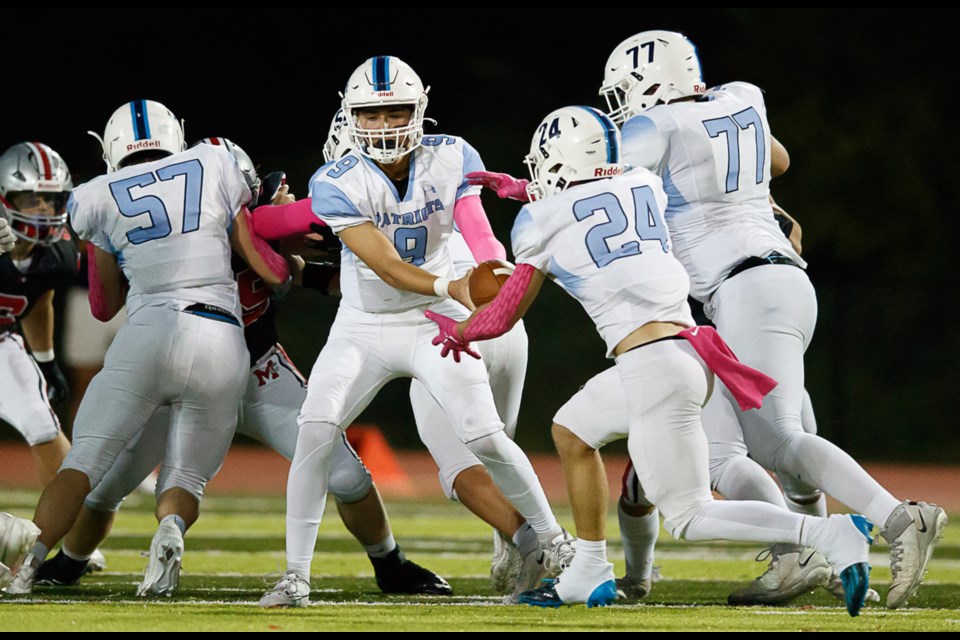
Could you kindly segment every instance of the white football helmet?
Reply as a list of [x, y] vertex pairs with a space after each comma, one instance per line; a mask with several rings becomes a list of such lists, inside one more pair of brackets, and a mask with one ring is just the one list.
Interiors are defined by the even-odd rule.
[[323, 148], [323, 153], [324, 161], [328, 162], [339, 159], [350, 150], [349, 136], [345, 135], [344, 128], [347, 122], [347, 118], [344, 115], [343, 109], [338, 109], [334, 116], [329, 129], [328, 136]]
[[616, 47], [606, 63], [604, 81], [599, 93], [606, 99], [609, 117], [619, 126], [632, 116], [663, 102], [691, 95], [700, 94], [705, 91], [698, 54], [695, 46], [683, 34], [667, 31], [655, 30], [641, 33], [629, 38]]
[[[423, 135], [423, 125], [429, 87], [425, 89], [419, 77], [409, 65], [395, 56], [377, 56], [367, 60], [352, 73], [342, 94], [342, 109], [347, 119], [346, 128], [351, 145], [357, 152], [383, 164], [393, 164], [420, 146]], [[413, 112], [407, 126], [374, 130], [362, 129], [358, 123], [355, 109], [372, 108], [400, 105], [412, 107]]]
[[187, 149], [182, 124], [169, 109], [157, 102], [149, 100], [134, 100], [118, 108], [113, 114], [107, 124], [102, 138], [94, 132], [87, 132], [100, 141], [103, 148], [103, 158], [107, 164], [108, 172], [116, 171], [124, 160], [133, 154], [143, 151], [164, 151], [171, 155]]
[[[59, 241], [65, 233], [67, 221], [66, 204], [73, 186], [69, 169], [59, 154], [46, 145], [38, 142], [21, 142], [7, 149], [0, 158], [0, 198], [5, 206], [0, 212], [8, 221], [15, 235], [20, 239], [46, 246]], [[33, 208], [43, 211], [27, 213], [20, 210]]]
[[245, 181], [252, 194], [252, 202], [256, 203], [260, 194], [261, 188], [261, 180], [254, 164], [248, 154], [238, 145], [227, 138], [219, 137], [211, 137], [202, 139], [193, 144], [194, 147], [201, 144], [207, 144], [215, 146], [222, 146], [230, 152], [236, 159]]
[[573, 183], [615, 176], [623, 173], [623, 166], [620, 161], [620, 133], [610, 118], [596, 108], [581, 106], [572, 106], [559, 109], [548, 115], [534, 133], [530, 153], [523, 159], [530, 171], [531, 181], [527, 186], [527, 193], [532, 201], [562, 192]]

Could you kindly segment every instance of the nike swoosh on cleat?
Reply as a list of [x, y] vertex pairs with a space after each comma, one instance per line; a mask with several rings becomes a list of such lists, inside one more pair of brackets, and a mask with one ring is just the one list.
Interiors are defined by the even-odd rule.
[[927, 527], [924, 520], [922, 513], [922, 512], [918, 511], [918, 515], [920, 519], [920, 523], [919, 532], [922, 533], [926, 533], [927, 531]]
[[800, 568], [806, 568], [812, 558], [814, 554], [814, 552], [812, 552], [807, 556], [806, 560], [802, 560], [798, 563]]

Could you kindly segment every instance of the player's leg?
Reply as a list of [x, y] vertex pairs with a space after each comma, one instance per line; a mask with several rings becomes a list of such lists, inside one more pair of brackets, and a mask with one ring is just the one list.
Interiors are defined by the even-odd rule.
[[89, 491], [99, 483], [128, 444], [136, 437], [166, 395], [158, 378], [163, 368], [145, 365], [164, 361], [171, 350], [173, 335], [169, 326], [171, 318], [181, 314], [168, 310], [147, 308], [141, 311], [122, 329], [108, 352], [104, 369], [94, 378], [86, 394], [74, 425], [74, 443], [58, 474], [46, 487], [37, 506], [34, 521], [42, 532], [26, 566], [32, 567], [33, 571], [22, 571], [12, 586], [30, 592], [36, 577], [36, 571], [51, 549], [71, 528]]
[[[891, 545], [891, 565], [894, 577], [887, 603], [889, 607], [900, 607], [919, 585], [932, 551], [946, 524], [946, 513], [934, 504], [901, 502], [882, 487], [847, 454], [833, 444], [804, 430], [801, 417], [804, 392], [803, 354], [812, 337], [817, 313], [815, 292], [805, 273], [793, 267], [771, 266], [748, 270], [725, 282], [714, 296], [715, 321], [721, 334], [742, 361], [774, 377], [779, 383], [760, 409], [741, 413], [741, 424], [751, 456], [766, 467], [785, 474], [809, 486], [818, 488], [878, 523], [882, 535]], [[931, 521], [933, 526], [920, 526]]]
[[[515, 589], [523, 559], [517, 543], [523, 543], [526, 551], [539, 551], [535, 535], [531, 536], [522, 531], [526, 523], [522, 516], [497, 487], [483, 465], [458, 437], [448, 417], [439, 404], [420, 382], [414, 378], [411, 382], [410, 399], [419, 435], [438, 466], [441, 487], [448, 498], [459, 501], [469, 510], [494, 528], [496, 537], [507, 541], [500, 544], [491, 569], [491, 585], [497, 593], [509, 593]], [[522, 590], [529, 588], [525, 583]]]
[[816, 548], [851, 579], [847, 608], [853, 616], [858, 613], [867, 587], [868, 522], [861, 516], [837, 516], [831, 519], [804, 517], [769, 504], [753, 501], [713, 501], [709, 488], [708, 445], [700, 424], [701, 408], [709, 395], [713, 375], [688, 343], [677, 339], [647, 345], [621, 355], [618, 361], [630, 412], [630, 432], [628, 447], [648, 499], [657, 505], [664, 515], [667, 528], [675, 537], [692, 540], [723, 539], [744, 541], [797, 543]]
[[37, 584], [51, 584], [61, 586], [76, 584], [87, 569], [88, 564], [99, 546], [110, 532], [116, 513], [122, 502], [162, 460], [166, 446], [170, 416], [169, 407], [163, 406], [158, 408], [138, 437], [128, 445], [102, 480], [85, 499], [84, 505], [70, 530], [64, 538], [61, 548], [55, 556], [44, 562], [37, 574]]
[[137, 592], [140, 596], [153, 595], [170, 596], [178, 586], [180, 564], [184, 548], [183, 536], [199, 515], [199, 504], [206, 484], [221, 466], [235, 431], [239, 403], [242, 395], [249, 358], [240, 327], [224, 322], [187, 314], [178, 314], [178, 338], [165, 371], [175, 399], [171, 407], [168, 440], [158, 478], [156, 515], [159, 525], [150, 546], [150, 559]]
[[486, 467], [498, 488], [521, 513], [537, 534], [541, 546], [547, 548], [548, 562], [564, 563], [572, 552], [566, 540], [565, 533], [557, 522], [528, 459], [516, 444], [506, 436], [494, 404], [485, 367], [482, 362], [469, 358], [457, 363], [448, 358], [441, 358], [431, 341], [435, 332], [428, 322], [419, 324], [417, 331], [417, 348], [410, 364], [412, 375], [421, 381], [447, 414], [458, 436]]
[[377, 316], [341, 307], [326, 343], [313, 367], [305, 401], [298, 419], [299, 429], [297, 442], [288, 477], [287, 491], [286, 540], [287, 574], [259, 601], [262, 607], [302, 607], [309, 603], [310, 570], [318, 529], [324, 511], [333, 452], [342, 440], [344, 426], [363, 410], [383, 385], [398, 375], [390, 369], [381, 352], [386, 345], [381, 342], [380, 320]]
[[46, 385], [43, 375], [27, 351], [22, 338], [18, 334], [6, 333], [0, 341], [0, 412], [0, 417], [21, 433], [29, 446], [39, 472], [41, 482], [44, 486], [54, 478], [71, 446], [61, 431], [59, 420], [49, 403], [46, 393]]

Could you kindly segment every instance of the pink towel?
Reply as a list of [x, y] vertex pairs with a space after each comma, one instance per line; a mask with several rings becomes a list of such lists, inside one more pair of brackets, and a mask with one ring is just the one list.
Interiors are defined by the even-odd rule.
[[742, 410], [747, 410], [761, 407], [763, 398], [778, 384], [775, 380], [761, 372], [741, 363], [714, 328], [706, 326], [697, 326], [683, 331], [677, 335], [687, 339], [707, 365], [731, 392]]

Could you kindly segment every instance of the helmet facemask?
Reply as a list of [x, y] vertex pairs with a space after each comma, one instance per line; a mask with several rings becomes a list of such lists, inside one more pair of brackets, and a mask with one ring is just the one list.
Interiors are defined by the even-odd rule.
[[[422, 140], [428, 88], [424, 88], [417, 74], [403, 60], [390, 56], [378, 56], [368, 60], [352, 74], [343, 93], [342, 110], [346, 121], [344, 127], [351, 147], [357, 152], [379, 163], [387, 165], [396, 163], [419, 147]], [[401, 107], [411, 109], [410, 118], [406, 125], [371, 129], [364, 128], [360, 120], [361, 112], [365, 109], [388, 109]]]

